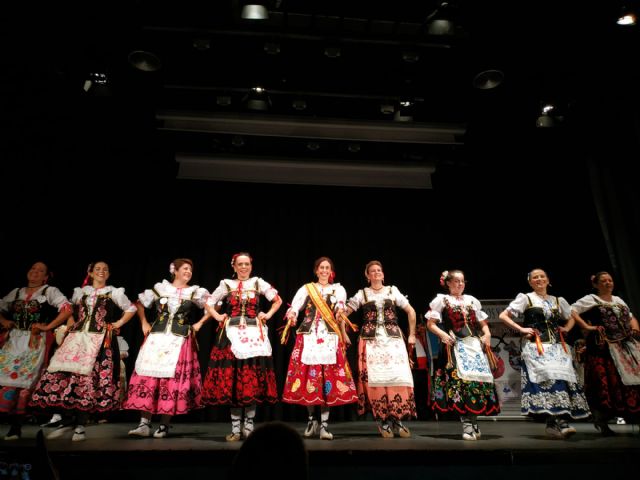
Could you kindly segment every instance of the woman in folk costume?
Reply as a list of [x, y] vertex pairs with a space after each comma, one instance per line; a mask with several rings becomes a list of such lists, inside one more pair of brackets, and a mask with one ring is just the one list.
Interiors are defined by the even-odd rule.
[[358, 414], [363, 415], [368, 411], [372, 411], [374, 418], [378, 423], [378, 428], [383, 438], [393, 438], [395, 433], [401, 437], [410, 437], [410, 432], [401, 420], [416, 417], [416, 409], [413, 385], [413, 378], [406, 346], [399, 326], [396, 306], [407, 312], [409, 327], [408, 345], [410, 349], [415, 347], [416, 312], [405, 298], [395, 286], [385, 286], [382, 264], [375, 259], [366, 265], [365, 274], [370, 286], [360, 290], [347, 303], [347, 315], [362, 308], [363, 324], [360, 331], [358, 350], [359, 375], [357, 380], [358, 402]]
[[[137, 310], [124, 293], [124, 288], [116, 288], [107, 284], [110, 274], [107, 262], [98, 261], [89, 265], [84, 286], [75, 289], [71, 300], [74, 306], [75, 322], [61, 345], [54, 354], [49, 365], [39, 381], [31, 397], [31, 405], [43, 408], [59, 408], [76, 412], [75, 426], [72, 441], [85, 441], [85, 428], [89, 413], [113, 411], [120, 408], [123, 385], [120, 376], [120, 352], [116, 338], [118, 330], [134, 316]], [[59, 438], [72, 429], [72, 424], [64, 423], [47, 435], [48, 439]]]
[[21, 438], [21, 425], [33, 388], [48, 360], [50, 349], [53, 343], [53, 330], [72, 315], [71, 305], [65, 296], [55, 287], [47, 285], [50, 274], [47, 265], [42, 262], [35, 262], [27, 273], [28, 286], [14, 289], [0, 300], [0, 323], [2, 330], [0, 345], [0, 412], [9, 414], [10, 428], [4, 439], [15, 440]]
[[[189, 285], [193, 270], [193, 262], [186, 258], [178, 258], [170, 264], [171, 282], [165, 280], [140, 294], [137, 309], [145, 339], [138, 354], [123, 408], [142, 411], [140, 424], [128, 434], [132, 436], [149, 437], [152, 431], [151, 420], [153, 414], [161, 415], [160, 426], [153, 434], [153, 438], [165, 438], [168, 434], [171, 416], [188, 413], [192, 409], [201, 408], [201, 376], [195, 335], [209, 317], [207, 313], [196, 322], [199, 312], [204, 306], [208, 293], [206, 289]], [[145, 314], [145, 308], [154, 308], [155, 320], [150, 325]]]
[[[321, 439], [330, 440], [334, 437], [328, 429], [329, 407], [353, 403], [358, 401], [355, 384], [345, 353], [345, 333], [343, 321], [346, 297], [346, 290], [338, 283], [332, 283], [335, 274], [332, 260], [327, 257], [319, 257], [314, 264], [314, 272], [317, 277], [316, 282], [306, 284], [297, 291], [286, 315], [289, 326], [296, 326], [299, 311], [304, 309], [304, 316], [298, 329], [295, 344], [290, 359], [282, 400], [287, 403], [306, 405], [308, 410], [308, 424], [303, 437], [310, 437], [317, 433]], [[315, 406], [320, 406], [320, 425], [315, 414]]]
[[[210, 405], [229, 405], [231, 409], [232, 432], [226, 436], [226, 441], [237, 441], [253, 432], [257, 404], [275, 404], [278, 397], [272, 355], [272, 350], [268, 335], [267, 321], [271, 318], [283, 303], [276, 289], [263, 279], [252, 275], [252, 259], [249, 253], [242, 252], [233, 255], [231, 262], [235, 278], [222, 280], [207, 301], [207, 310], [220, 324], [212, 350], [203, 388], [203, 402]], [[267, 312], [260, 311], [260, 299], [262, 295], [272, 304]], [[226, 312], [221, 315], [216, 311], [222, 306]]]
[[459, 414], [463, 429], [462, 439], [472, 441], [480, 439], [481, 433], [477, 421], [477, 415], [489, 416], [498, 414], [500, 409], [490, 365], [495, 361], [490, 345], [491, 335], [487, 321], [488, 315], [483, 311], [480, 303], [475, 297], [463, 293], [466, 285], [464, 274], [461, 270], [442, 271], [439, 284], [448, 290], [448, 294], [439, 294], [431, 302], [426, 317], [428, 321], [428, 329], [440, 339], [441, 344], [432, 385], [432, 408], [437, 412], [453, 412]]
[[633, 315], [625, 302], [619, 297], [613, 295], [614, 283], [612, 276], [607, 272], [602, 271], [592, 276], [591, 281], [596, 293], [584, 296], [571, 306], [574, 319], [587, 333], [585, 359], [585, 393], [593, 414], [596, 427], [603, 436], [615, 435], [608, 425], [608, 420], [617, 417], [623, 417], [627, 423], [640, 423], [640, 328], [637, 318]]
[[[502, 321], [523, 336], [521, 375], [522, 392], [521, 405], [521, 414], [546, 418], [546, 434], [552, 438], [566, 438], [577, 432], [568, 422], [569, 418], [580, 419], [589, 417], [590, 413], [586, 399], [577, 377], [573, 364], [571, 348], [564, 342], [564, 336], [574, 325], [570, 307], [564, 298], [552, 296], [546, 292], [550, 282], [546, 273], [543, 269], [534, 269], [528, 275], [528, 280], [533, 291], [526, 294], [520, 293], [499, 316]], [[521, 326], [512, 319], [524, 315], [524, 322]]]

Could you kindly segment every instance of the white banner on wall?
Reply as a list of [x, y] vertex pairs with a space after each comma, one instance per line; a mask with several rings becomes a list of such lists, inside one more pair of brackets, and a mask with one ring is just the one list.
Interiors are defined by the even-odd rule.
[[498, 367], [494, 375], [494, 381], [501, 406], [500, 417], [513, 417], [524, 418], [520, 416], [521, 390], [520, 367], [521, 363], [520, 350], [520, 335], [502, 322], [499, 318], [499, 314], [507, 307], [511, 300], [497, 299], [481, 300], [483, 311], [489, 315], [488, 321], [492, 337], [491, 345], [498, 362]]

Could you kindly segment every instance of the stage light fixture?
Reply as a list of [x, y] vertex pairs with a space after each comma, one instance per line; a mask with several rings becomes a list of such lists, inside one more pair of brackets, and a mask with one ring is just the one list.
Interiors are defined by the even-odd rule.
[[497, 87], [503, 82], [504, 78], [504, 73], [499, 70], [491, 69], [480, 72], [476, 75], [473, 80], [473, 84], [474, 88], [482, 90], [489, 90]]
[[268, 20], [269, 16], [267, 8], [261, 4], [245, 4], [241, 10], [241, 18], [248, 20]]
[[132, 66], [138, 70], [146, 72], [153, 72], [157, 71], [162, 67], [162, 63], [159, 57], [153, 53], [148, 51], [140, 50], [136, 50], [129, 53], [128, 57], [128, 61]]

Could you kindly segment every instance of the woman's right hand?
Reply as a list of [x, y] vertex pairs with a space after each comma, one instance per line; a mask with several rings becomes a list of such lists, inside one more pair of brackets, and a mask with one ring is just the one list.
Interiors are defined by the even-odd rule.
[[0, 319], [0, 325], [4, 328], [8, 330], [11, 329], [15, 326], [15, 322], [5, 319]]
[[443, 333], [443, 334], [440, 338], [441, 342], [445, 344], [446, 345], [454, 345], [456, 341], [455, 339], [448, 334], [447, 333]]
[[525, 327], [520, 330], [521, 335], [529, 339], [531, 339], [535, 336], [536, 332], [536, 330], [532, 328], [528, 327]]
[[287, 316], [289, 326], [291, 327], [295, 327], [297, 322], [297, 317], [294, 312], [290, 311], [289, 311], [286, 316]]
[[146, 336], [150, 333], [151, 329], [151, 324], [149, 324], [149, 322], [145, 319], [143, 320], [142, 321], [142, 327], [143, 335]]

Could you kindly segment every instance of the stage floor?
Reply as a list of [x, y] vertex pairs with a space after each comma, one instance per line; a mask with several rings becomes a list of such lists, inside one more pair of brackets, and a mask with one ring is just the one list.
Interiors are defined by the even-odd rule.
[[[310, 478], [353, 479], [366, 475], [371, 479], [383, 478], [422, 479], [450, 478], [454, 475], [489, 475], [493, 478], [541, 478], [552, 468], [566, 474], [590, 478], [603, 473], [623, 474], [640, 459], [640, 434], [636, 425], [610, 425], [617, 435], [613, 437], [601, 437], [591, 423], [573, 423], [578, 432], [567, 440], [553, 440], [544, 435], [544, 424], [521, 420], [487, 420], [479, 422], [483, 437], [475, 442], [462, 440], [460, 423], [453, 421], [407, 422], [412, 434], [411, 438], [382, 439], [372, 421], [331, 423], [329, 428], [334, 434], [334, 440], [306, 439], [305, 443], [309, 452]], [[162, 439], [128, 437], [127, 431], [136, 425], [125, 423], [107, 423], [86, 427], [87, 440], [83, 442], [70, 442], [71, 432], [65, 438], [46, 441], [50, 457], [64, 479], [138, 478], [152, 474], [154, 479], [174, 478], [190, 474], [205, 474], [225, 478], [234, 455], [243, 442], [228, 443], [223, 439], [230, 429], [229, 423], [175, 423], [168, 438]], [[23, 454], [34, 446], [38, 426], [25, 426], [22, 439], [11, 442], [0, 440], [0, 452], [7, 456]], [[286, 469], [287, 452], [283, 452], [282, 459], [273, 459]], [[304, 423], [291, 424], [301, 433], [304, 429]], [[93, 471], [87, 478], [87, 468]]]

